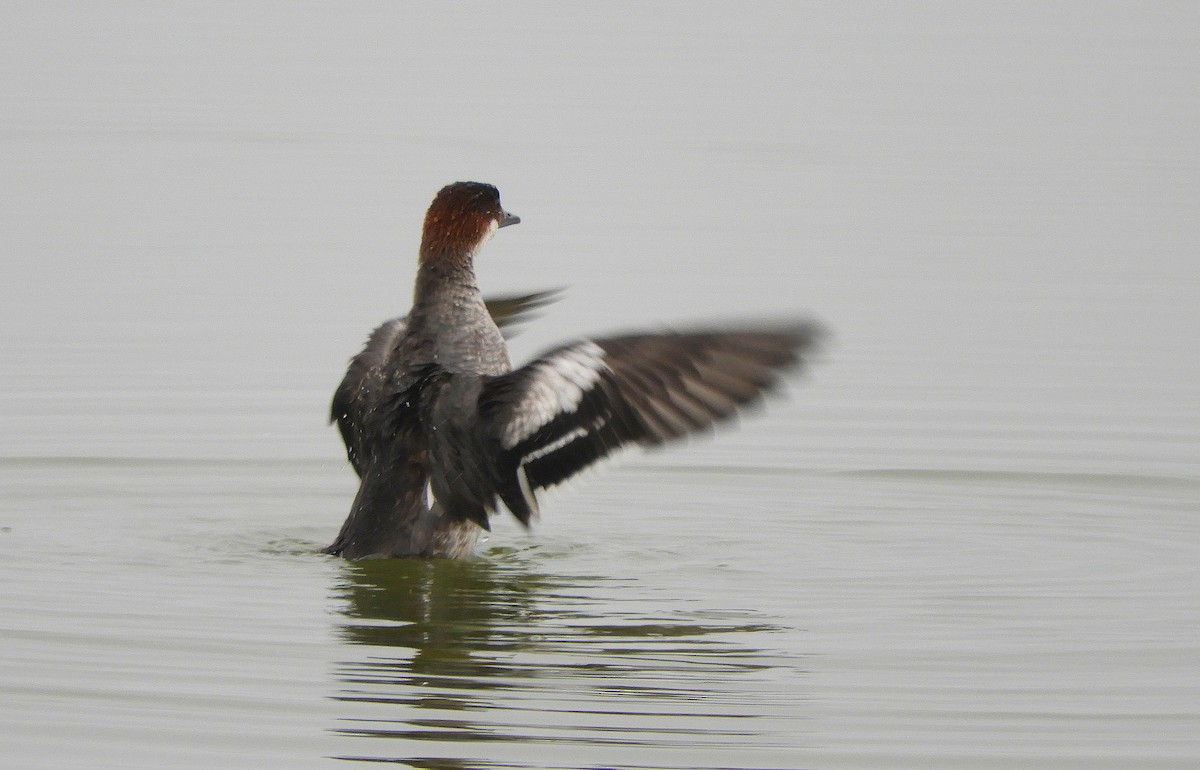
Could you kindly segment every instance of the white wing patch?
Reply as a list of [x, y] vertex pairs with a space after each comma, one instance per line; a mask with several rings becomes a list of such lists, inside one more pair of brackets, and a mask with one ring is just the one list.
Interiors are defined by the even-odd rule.
[[511, 449], [559, 415], [576, 411], [586, 392], [593, 387], [608, 368], [604, 360], [605, 353], [597, 344], [586, 341], [559, 351], [547, 358], [530, 364], [532, 375], [528, 389], [515, 407], [500, 437], [503, 448]]
[[519, 485], [522, 495], [532, 514], [535, 517], [539, 515], [539, 509], [536, 497], [529, 483], [527, 475], [524, 467], [518, 467], [517, 474]]
[[519, 462], [523, 465], [529, 462], [559, 450], [577, 439], [588, 435], [589, 431], [585, 428], [579, 427], [562, 436], [558, 439], [523, 456]]

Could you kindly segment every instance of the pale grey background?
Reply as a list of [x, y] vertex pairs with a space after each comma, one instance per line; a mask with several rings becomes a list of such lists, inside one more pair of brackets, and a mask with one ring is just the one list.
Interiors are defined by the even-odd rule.
[[[1200, 229], [1200, 13], [1192, 3], [964, 4], [504, 4], [8, 3], [0, 11], [0, 704], [6, 755], [23, 767], [303, 767], [344, 755], [475, 767], [1188, 766], [1200, 760]], [[343, 365], [375, 323], [406, 310], [422, 213], [436, 189], [456, 178], [494, 182], [523, 224], [501, 232], [479, 262], [480, 281], [492, 292], [568, 286], [568, 295], [516, 341], [518, 358], [567, 336], [710, 319], [816, 314], [835, 337], [813, 372], [739, 432], [631, 462], [550, 497], [532, 537], [501, 521], [485, 553], [477, 620], [395, 646], [355, 643], [346, 597], [378, 581], [313, 552], [335, 534], [354, 486], [324, 412]], [[384, 658], [413, 673], [423, 652], [460, 648], [476, 664], [501, 640], [524, 674], [482, 666], [459, 679], [376, 681], [375, 704], [347, 704], [347, 664]], [[578, 677], [613, 660], [582, 628], [604, 629], [635, 654], [625, 673]], [[509, 584], [528, 585], [536, 610], [511, 623]], [[396, 726], [390, 742], [346, 734], [357, 724]], [[370, 615], [418, 629], [456, 594], [426, 616]], [[444, 703], [477, 690], [489, 699], [460, 711]], [[754, 665], [724, 668], [726, 654]]]

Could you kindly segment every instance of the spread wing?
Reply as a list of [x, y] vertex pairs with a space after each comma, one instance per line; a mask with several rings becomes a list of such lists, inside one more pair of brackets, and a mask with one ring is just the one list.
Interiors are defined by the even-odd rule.
[[563, 292], [558, 289], [527, 294], [485, 298], [485, 305], [491, 317], [507, 338], [513, 335], [515, 327], [530, 320], [535, 317], [535, 311], [558, 300]]
[[501, 450], [500, 467], [516, 477], [497, 493], [523, 522], [536, 507], [533, 491], [558, 484], [626, 444], [656, 445], [705, 429], [728, 418], [776, 384], [781, 370], [800, 364], [823, 334], [816, 323], [799, 323], [781, 327], [638, 335], [579, 341], [551, 351], [508, 375], [491, 378], [480, 397], [480, 413]]
[[407, 319], [402, 317], [387, 321], [372, 332], [363, 350], [352, 359], [345, 375], [335, 392], [331, 407], [330, 420], [337, 423], [351, 464], [359, 476], [363, 474], [362, 459], [365, 455], [364, 438], [364, 427], [367, 415], [371, 408], [381, 402], [384, 385], [387, 379], [386, 367], [391, 351], [407, 329]]
[[[407, 329], [406, 316], [387, 321], [372, 332], [362, 351], [352, 359], [345, 375], [335, 392], [331, 406], [330, 421], [337, 424], [347, 451], [348, 460], [361, 477], [363, 470], [365, 424], [369, 411], [382, 405], [393, 351]], [[501, 330], [510, 333], [514, 326], [530, 319], [536, 310], [555, 301], [561, 293], [557, 289], [520, 295], [504, 296], [485, 299], [488, 311]]]

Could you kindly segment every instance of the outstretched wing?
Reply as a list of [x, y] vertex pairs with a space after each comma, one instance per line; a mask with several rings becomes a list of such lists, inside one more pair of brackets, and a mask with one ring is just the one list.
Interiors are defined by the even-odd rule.
[[536, 509], [532, 491], [558, 484], [599, 459], [628, 444], [655, 445], [706, 429], [734, 415], [738, 408], [757, 399], [777, 382], [781, 370], [798, 364], [817, 344], [822, 331], [816, 323], [799, 323], [781, 327], [625, 336], [575, 342], [551, 351], [518, 370], [489, 380], [480, 398], [480, 413], [502, 452], [501, 465], [517, 476], [500, 495], [519, 518], [527, 518], [527, 511]]
[[[387, 321], [372, 332], [362, 351], [352, 359], [345, 375], [335, 392], [331, 406], [330, 421], [337, 423], [351, 464], [361, 477], [363, 470], [365, 423], [370, 410], [381, 405], [395, 347], [408, 328], [406, 316]], [[500, 330], [511, 332], [512, 327], [530, 319], [534, 311], [555, 301], [561, 293], [558, 289], [519, 295], [504, 296], [484, 299], [488, 310]]]
[[372, 406], [379, 403], [387, 376], [386, 367], [391, 351], [407, 329], [407, 319], [402, 317], [387, 321], [372, 332], [363, 350], [352, 359], [345, 375], [335, 392], [331, 406], [330, 420], [337, 423], [351, 464], [359, 476], [363, 474], [362, 459], [365, 455], [364, 440], [366, 415]]
[[559, 289], [526, 294], [485, 298], [485, 305], [491, 317], [507, 338], [513, 335], [514, 327], [532, 319], [535, 311], [558, 300], [563, 292]]

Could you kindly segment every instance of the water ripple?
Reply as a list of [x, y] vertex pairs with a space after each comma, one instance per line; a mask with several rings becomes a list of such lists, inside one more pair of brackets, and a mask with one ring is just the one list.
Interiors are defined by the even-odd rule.
[[348, 708], [335, 732], [349, 739], [393, 739], [392, 751], [376, 741], [380, 756], [344, 755], [344, 759], [404, 762], [422, 768], [419, 758], [395, 755], [416, 750], [409, 742], [443, 744], [442, 752], [463, 757], [463, 767], [514, 767], [495, 756], [474, 756], [469, 744], [634, 748], [641, 752], [701, 746], [728, 762], [740, 745], [783, 745], [792, 736], [785, 708], [763, 683], [796, 675], [798, 659], [769, 649], [768, 640], [779, 628], [747, 613], [680, 611], [639, 593], [631, 581], [582, 575], [555, 575], [541, 570], [536, 550], [530, 559], [468, 562], [378, 562], [346, 565], [337, 593], [343, 604], [339, 633], [358, 657], [340, 662], [333, 673], [341, 685], [331, 697]]

